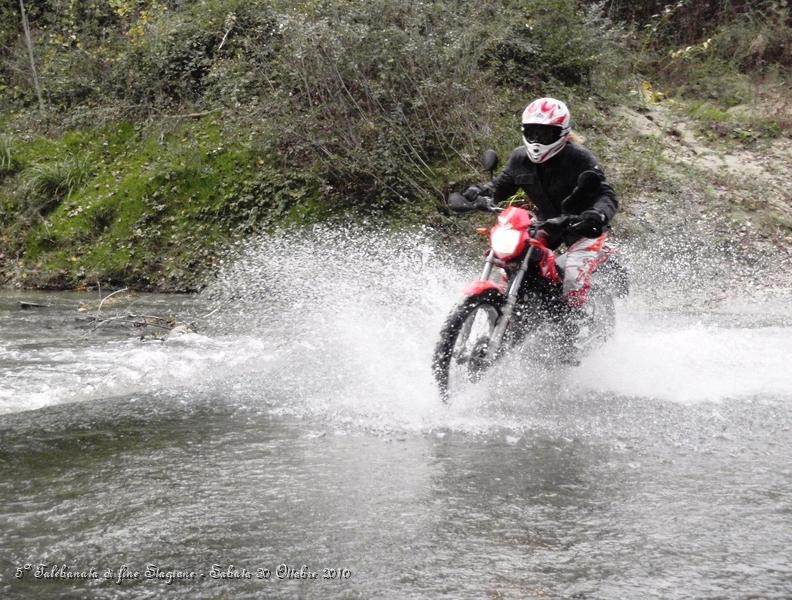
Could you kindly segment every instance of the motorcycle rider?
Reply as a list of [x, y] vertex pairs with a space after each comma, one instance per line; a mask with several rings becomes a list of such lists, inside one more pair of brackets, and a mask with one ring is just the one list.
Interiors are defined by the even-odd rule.
[[[571, 130], [571, 115], [565, 103], [546, 96], [531, 102], [522, 113], [522, 145], [513, 151], [503, 171], [489, 183], [469, 187], [462, 195], [470, 202], [476, 202], [481, 196], [492, 197], [496, 203], [503, 201], [522, 189], [534, 205], [537, 218], [544, 221], [564, 214], [579, 215], [581, 221], [564, 232], [545, 229], [547, 244], [553, 250], [565, 242], [568, 250], [558, 261], [564, 266], [563, 297], [570, 312], [564, 322], [564, 336], [561, 361], [578, 365], [574, 344], [580, 312], [586, 304], [593, 271], [605, 260], [608, 225], [619, 207], [617, 197], [593, 155], [579, 143]], [[575, 194], [571, 203], [561, 204], [575, 189], [580, 173], [593, 170], [599, 177], [582, 194]]]

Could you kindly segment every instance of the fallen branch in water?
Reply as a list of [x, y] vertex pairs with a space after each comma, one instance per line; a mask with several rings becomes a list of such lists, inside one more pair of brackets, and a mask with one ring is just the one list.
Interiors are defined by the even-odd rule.
[[18, 305], [21, 310], [26, 310], [38, 308], [48, 308], [49, 305], [42, 304], [33, 302], [23, 301], [18, 301]]
[[96, 312], [97, 319], [101, 311], [102, 307], [107, 300], [116, 295], [124, 292], [128, 290], [128, 288], [122, 288], [122, 289], [115, 291], [101, 299], [97, 308], [97, 314]]
[[[174, 334], [193, 333], [197, 331], [194, 323], [180, 322], [175, 319], [156, 316], [154, 315], [125, 314], [112, 316], [105, 318], [91, 317], [87, 317], [86, 320], [92, 323], [90, 330], [86, 332], [85, 336], [96, 331], [101, 328], [111, 325], [120, 326], [132, 329], [151, 328], [155, 330], [166, 332], [170, 335]], [[159, 332], [147, 335], [145, 332], [140, 335], [140, 339], [154, 338], [164, 340], [165, 336], [160, 335]]]
[[[132, 300], [137, 298], [137, 295], [132, 292], [129, 292], [128, 288], [123, 288], [102, 297], [100, 292], [100, 297], [98, 301], [81, 301], [77, 311], [82, 312], [96, 312], [96, 317], [98, 318], [103, 307], [115, 306], [121, 303], [128, 303]], [[123, 295], [122, 292], [128, 292]]]
[[[174, 318], [147, 314], [138, 314], [130, 312], [103, 317], [102, 309], [112, 304], [116, 304], [125, 300], [130, 301], [132, 294], [122, 295], [123, 292], [128, 292], [126, 287], [101, 298], [96, 307], [95, 315], [81, 319], [91, 324], [89, 330], [85, 332], [84, 337], [102, 328], [110, 326], [119, 326], [128, 329], [137, 329], [143, 331], [138, 338], [142, 341], [153, 339], [163, 341], [168, 335], [197, 332], [194, 323], [178, 321]], [[78, 309], [81, 313], [94, 309], [90, 303], [82, 303]], [[131, 306], [133, 302], [128, 304], [127, 311]]]

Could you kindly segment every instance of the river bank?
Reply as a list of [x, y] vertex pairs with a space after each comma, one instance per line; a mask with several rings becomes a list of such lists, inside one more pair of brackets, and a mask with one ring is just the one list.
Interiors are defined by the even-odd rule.
[[[0, 182], [0, 196], [6, 199], [7, 219], [3, 225], [0, 259], [0, 286], [39, 289], [117, 289], [123, 287], [142, 291], [185, 292], [201, 290], [212, 278], [226, 256], [245, 239], [283, 230], [308, 230], [318, 223], [366, 223], [392, 230], [424, 224], [438, 234], [464, 241], [471, 237], [472, 221], [443, 214], [441, 197], [386, 211], [339, 206], [315, 175], [273, 162], [272, 151], [257, 145], [262, 129], [244, 134], [212, 115], [170, 125], [170, 130], [119, 123], [86, 132], [74, 131], [53, 139], [37, 136], [20, 137], [13, 148], [15, 165]], [[731, 135], [713, 137], [706, 123], [691, 117], [685, 106], [663, 101], [635, 108], [621, 107], [603, 130], [583, 130], [587, 145], [597, 154], [620, 197], [621, 207], [613, 228], [615, 237], [633, 243], [656, 244], [666, 236], [685, 237], [693, 244], [721, 245], [749, 260], [768, 255], [786, 262], [792, 245], [792, 143], [785, 134], [738, 143]], [[21, 197], [38, 208], [11, 214], [10, 208]], [[465, 179], [444, 183], [447, 189], [462, 189]], [[466, 182], [485, 178], [472, 172]]]

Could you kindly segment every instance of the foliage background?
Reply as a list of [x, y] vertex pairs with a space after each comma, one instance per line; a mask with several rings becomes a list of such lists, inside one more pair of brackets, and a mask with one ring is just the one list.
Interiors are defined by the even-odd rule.
[[[267, 228], [329, 220], [377, 218], [390, 226], [419, 221], [454, 230], [443, 204], [448, 192], [479, 178], [477, 162], [481, 149], [494, 145], [503, 157], [518, 143], [517, 118], [526, 101], [538, 95], [559, 95], [573, 107], [577, 128], [590, 135], [594, 150], [620, 165], [614, 174], [627, 203], [639, 191], [632, 181], [659, 177], [642, 153], [613, 152], [604, 141], [622, 136], [616, 106], [642, 107], [658, 89], [684, 103], [690, 113], [719, 135], [751, 142], [744, 120], [733, 124], [727, 110], [756, 100], [758, 81], [783, 84], [792, 61], [791, 13], [786, 1], [709, 0], [588, 2], [573, 0], [414, 0], [196, 0], [29, 0], [26, 5], [46, 110], [38, 110], [17, 2], [0, 5], [0, 276], [28, 286], [75, 287], [106, 283], [152, 289], [195, 289], [221, 249], [234, 240]], [[762, 135], [782, 135], [790, 125], [781, 119], [765, 124]]]

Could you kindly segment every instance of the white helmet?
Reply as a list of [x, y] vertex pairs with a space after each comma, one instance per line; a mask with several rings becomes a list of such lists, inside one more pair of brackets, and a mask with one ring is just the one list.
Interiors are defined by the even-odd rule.
[[571, 115], [566, 105], [561, 101], [551, 98], [540, 98], [529, 104], [525, 109], [522, 116], [522, 123], [523, 139], [529, 159], [536, 164], [544, 162], [562, 150], [566, 144], [571, 130]]

